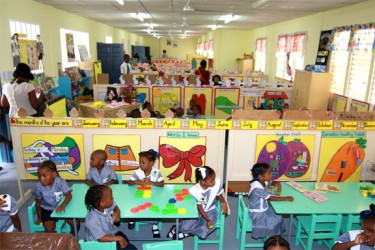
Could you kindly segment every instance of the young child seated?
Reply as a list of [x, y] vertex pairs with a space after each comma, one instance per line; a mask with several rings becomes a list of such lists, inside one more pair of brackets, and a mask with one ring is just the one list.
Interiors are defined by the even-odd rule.
[[345, 233], [338, 238], [335, 244], [331, 250], [345, 250], [349, 249], [354, 250], [373, 250], [375, 246], [375, 204], [370, 204], [370, 210], [365, 210], [360, 213], [360, 217], [361, 225], [363, 230], [353, 230]]
[[290, 246], [287, 240], [286, 240], [282, 237], [280, 235], [276, 235], [268, 238], [264, 243], [263, 250], [290, 250]]
[[90, 157], [90, 167], [89, 171], [86, 175], [86, 178], [85, 183], [90, 186], [103, 184], [104, 185], [118, 184], [117, 183], [117, 178], [115, 173], [113, 169], [109, 166], [105, 164], [107, 159], [107, 154], [104, 150], [98, 149], [93, 152]]
[[[194, 169], [197, 183], [189, 189], [190, 194], [196, 199], [198, 212], [198, 218], [182, 220], [178, 238], [182, 239], [191, 235], [196, 235], [201, 238], [204, 239], [215, 230], [215, 226], [217, 218], [217, 213], [216, 208], [218, 199], [222, 203], [221, 207], [222, 213], [226, 215], [228, 214], [228, 205], [223, 195], [224, 190], [221, 185], [220, 180], [216, 175], [213, 169], [207, 166]], [[167, 236], [170, 238], [176, 239], [176, 226], [172, 226]]]
[[[130, 179], [128, 183], [130, 185], [139, 185], [143, 186], [148, 185], [152, 185], [160, 187], [164, 187], [164, 180], [161, 174], [160, 170], [153, 166], [158, 156], [159, 158], [159, 153], [151, 149], [147, 151], [143, 151], [139, 153], [139, 169], [136, 170], [133, 175]], [[152, 230], [154, 238], [160, 238], [160, 234], [158, 226], [158, 222], [157, 220], [153, 222], [153, 226]], [[134, 221], [130, 221], [128, 225], [128, 229], [132, 230], [135, 226]]]
[[191, 112], [193, 116], [194, 117], [198, 117], [201, 113], [201, 107], [197, 104], [196, 104], [192, 106], [192, 110], [191, 111], [193, 112]]
[[117, 249], [121, 249], [132, 250], [137, 248], [129, 242], [129, 240], [126, 235], [117, 228], [114, 224], [115, 223], [120, 221], [121, 210], [120, 210], [114, 201], [111, 188], [103, 185], [96, 185], [90, 187], [85, 196], [85, 204], [88, 210], [85, 222], [86, 234], [86, 241], [112, 242], [116, 242]]
[[[58, 219], [51, 217], [52, 212], [55, 211], [59, 213], [65, 210], [65, 208], [72, 199], [71, 189], [68, 185], [65, 180], [59, 177], [55, 163], [49, 160], [46, 160], [39, 166], [38, 171], [38, 178], [40, 182], [36, 184], [36, 189], [34, 193], [38, 220], [34, 223], [39, 224], [42, 222], [46, 232], [50, 233], [55, 232], [56, 223]], [[74, 234], [74, 225], [73, 219], [64, 219], [71, 227], [71, 233]], [[80, 224], [78, 219], [76, 224], [79, 231]], [[59, 206], [59, 204], [62, 199], [64, 200]]]
[[[18, 232], [22, 232], [22, 227], [20, 219], [18, 213], [17, 201], [12, 197], [7, 194], [3, 194], [5, 195], [0, 195], [0, 232], [15, 232], [16, 228]], [[8, 205], [7, 200], [9, 200], [9, 204]]]

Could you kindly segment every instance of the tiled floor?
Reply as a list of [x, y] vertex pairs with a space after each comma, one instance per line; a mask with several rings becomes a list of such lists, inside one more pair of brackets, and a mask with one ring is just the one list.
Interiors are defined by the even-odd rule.
[[[239, 240], [235, 240], [235, 234], [237, 210], [237, 197], [228, 197], [228, 202], [231, 209], [231, 214], [226, 218], [225, 229], [224, 250], [234, 250], [239, 249]], [[0, 194], [7, 193], [18, 199], [19, 195], [17, 180], [16, 175], [16, 170], [13, 164], [3, 164], [4, 169], [0, 173]], [[130, 240], [134, 239], [142, 235], [142, 237], [148, 235], [152, 237], [151, 225], [142, 225], [139, 233], [134, 230], [129, 231], [125, 222], [124, 224], [120, 225], [120, 230], [124, 232], [128, 236]], [[30, 197], [23, 206], [19, 209], [19, 213], [24, 231], [28, 233], [29, 229], [27, 215], [27, 207], [34, 201]], [[170, 228], [173, 224], [173, 222], [164, 222], [161, 234], [163, 239], [167, 240], [166, 236]], [[37, 181], [22, 181], [24, 192], [35, 187]], [[184, 239], [184, 249], [188, 250], [193, 249], [194, 241], [193, 237]], [[214, 249], [218, 249], [216, 245], [203, 245], [198, 249], [205, 249], [209, 250]], [[79, 233], [79, 238], [83, 239], [85, 234], [84, 231], [84, 223], [82, 223], [80, 232]], [[294, 236], [291, 240], [291, 249], [296, 250], [303, 249], [299, 246], [294, 246]], [[327, 249], [324, 246], [314, 243], [313, 250]], [[134, 241], [133, 243], [140, 249], [142, 249], [142, 244], [147, 241]], [[249, 233], [247, 241], [252, 240]], [[289, 219], [285, 218], [286, 226], [288, 223]], [[69, 184], [73, 184], [73, 182], [69, 182]], [[294, 231], [292, 233], [293, 236]]]

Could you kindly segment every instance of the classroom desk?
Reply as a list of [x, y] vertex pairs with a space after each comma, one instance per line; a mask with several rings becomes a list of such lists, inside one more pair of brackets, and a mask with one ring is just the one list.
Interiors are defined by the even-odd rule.
[[[294, 214], [300, 215], [307, 214], [359, 214], [361, 211], [369, 209], [369, 205], [375, 201], [371, 198], [362, 196], [359, 190], [361, 186], [373, 186], [375, 189], [375, 185], [368, 183], [353, 182], [329, 183], [333, 185], [340, 186], [341, 192], [338, 193], [332, 192], [321, 193], [328, 198], [328, 200], [320, 203], [314, 201], [284, 182], [281, 182], [282, 188], [281, 196], [294, 196], [294, 202], [280, 201], [271, 201], [272, 206], [277, 214], [290, 214], [288, 236], [288, 240], [290, 243], [290, 237], [292, 226], [292, 222]], [[315, 182], [297, 182], [309, 190], [315, 190]]]
[[[152, 194], [150, 198], [136, 198], [137, 185], [132, 186], [121, 184], [114, 184], [110, 186], [113, 192], [114, 199], [121, 212], [121, 218], [132, 219], [176, 219], [176, 229], [178, 233], [179, 219], [196, 218], [198, 217], [198, 213], [196, 203], [194, 198], [175, 203], [175, 208], [186, 208], [186, 214], [179, 214], [161, 213], [170, 199], [175, 197], [175, 190], [185, 188], [189, 188], [193, 185], [179, 184], [168, 184], [163, 187], [152, 186]], [[65, 212], [59, 213], [52, 212], [52, 217], [57, 218], [74, 218], [74, 229], [76, 237], [78, 236], [75, 219], [79, 219], [86, 218], [87, 210], [84, 202], [86, 193], [89, 188], [89, 186], [85, 184], [72, 184], [72, 199], [66, 207]], [[149, 209], [143, 210], [137, 213], [132, 213], [131, 209], [146, 203], [146, 202], [150, 202], [154, 205], [159, 207], [160, 212], [154, 212]]]

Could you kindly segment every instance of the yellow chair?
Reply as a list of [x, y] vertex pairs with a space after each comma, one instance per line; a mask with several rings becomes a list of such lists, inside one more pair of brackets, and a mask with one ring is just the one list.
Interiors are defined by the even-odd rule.
[[361, 230], [361, 226], [360, 217], [359, 215], [355, 215], [349, 214], [350, 215], [343, 216], [341, 226], [340, 233], [343, 234], [351, 230]]
[[[322, 242], [328, 247], [326, 248], [331, 249], [335, 241], [339, 235], [342, 218], [342, 214], [324, 214], [320, 215], [314, 214], [312, 215], [297, 216], [294, 226], [296, 226], [296, 237], [295, 244], [297, 245], [301, 244], [302, 248], [306, 250], [312, 250], [312, 245], [314, 240], [318, 240], [320, 244]], [[304, 239], [307, 239], [306, 243], [305, 244]]]
[[242, 250], [246, 248], [256, 248], [263, 247], [264, 242], [246, 243], [246, 234], [252, 232], [252, 221], [249, 215], [249, 213], [248, 208], [243, 199], [243, 195], [239, 195], [238, 200], [238, 208], [236, 224], [236, 239], [240, 239], [240, 250]]
[[[34, 201], [32, 205], [28, 207], [28, 217], [30, 232], [34, 233], [37, 232], [44, 232], [45, 230], [44, 226], [42, 224], [40, 225], [35, 224], [36, 216], [36, 206]], [[70, 225], [66, 223], [65, 220], [58, 220], [56, 223], [56, 227], [55, 229], [57, 233], [70, 233], [71, 231]]]
[[149, 243], [143, 244], [143, 250], [183, 250], [183, 241], [179, 240], [180, 241], [174, 240], [170, 240], [172, 241], [165, 241], [161, 242]]
[[194, 236], [194, 250], [198, 250], [198, 245], [201, 244], [218, 244], [218, 249], [221, 250], [223, 249], [224, 237], [224, 230], [225, 220], [225, 216], [221, 211], [221, 203], [222, 202], [218, 201], [216, 209], [218, 214], [216, 224], [215, 223], [216, 230], [216, 234], [218, 237], [218, 239], [201, 239], [197, 236]]
[[81, 250], [115, 250], [117, 249], [116, 244], [116, 242], [107, 242], [89, 241], [85, 242], [84, 240], [79, 240], [79, 243], [81, 247]]

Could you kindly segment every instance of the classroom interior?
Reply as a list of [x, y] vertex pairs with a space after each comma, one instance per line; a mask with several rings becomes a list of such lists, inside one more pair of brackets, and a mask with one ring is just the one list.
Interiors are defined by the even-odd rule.
[[[369, 0], [347, 6], [248, 30], [230, 29], [216, 29], [194, 38], [178, 39], [178, 47], [166, 46], [168, 37], [157, 38], [137, 34], [54, 8], [33, 0], [1, 0], [0, 5], [0, 34], [4, 37], [10, 37], [9, 20], [16, 20], [40, 25], [45, 49], [45, 55], [43, 62], [45, 74], [58, 79], [59, 66], [58, 62], [62, 61], [60, 29], [88, 32], [89, 36], [89, 53], [93, 62], [97, 56], [97, 43], [106, 43], [106, 37], [111, 36], [114, 43], [122, 43], [125, 51], [130, 53], [132, 45], [150, 47], [150, 54], [155, 58], [161, 58], [163, 49], [167, 49], [168, 57], [187, 60], [187, 55], [197, 55], [197, 44], [213, 42], [212, 53], [215, 72], [232, 72], [238, 69], [238, 59], [255, 52], [257, 39], [267, 37], [264, 73], [269, 82], [275, 82], [278, 67], [276, 59], [278, 36], [282, 34], [296, 34], [300, 32], [306, 33], [303, 67], [315, 64], [318, 50], [321, 31], [349, 25], [374, 23], [375, 0]], [[367, 137], [366, 148], [354, 148], [360, 154], [354, 160], [359, 163], [351, 176], [344, 176], [347, 182], [375, 181], [375, 174], [370, 171], [374, 166], [375, 159], [371, 152], [375, 148], [374, 133], [373, 120], [355, 120], [355, 129], [344, 129], [345, 125], [341, 126], [342, 136], [335, 135], [335, 123], [327, 119], [330, 129], [312, 129], [312, 123], [317, 121], [315, 116], [303, 129], [286, 127], [294, 125], [285, 122], [277, 132], [258, 122], [255, 130], [245, 130], [245, 124], [237, 125], [242, 129], [235, 130], [236, 122], [230, 123], [231, 128], [229, 134], [215, 122], [217, 131], [213, 131], [209, 120], [203, 124], [204, 128], [193, 128], [192, 123], [185, 126], [208, 138], [205, 142], [207, 149], [206, 164], [215, 166], [215, 170], [224, 181], [226, 189], [231, 194], [227, 197], [231, 210], [231, 215], [227, 217], [225, 226], [224, 249], [240, 249], [240, 241], [235, 238], [238, 195], [247, 193], [249, 185], [251, 163], [256, 162], [256, 156], [263, 151], [261, 146], [250, 146], [251, 152], [246, 148], [249, 141], [259, 140], [263, 143], [284, 137], [290, 145], [295, 137], [303, 140], [310, 152], [312, 166], [305, 177], [297, 179], [303, 181], [321, 181], [324, 177], [324, 170], [318, 166], [329, 164], [328, 153], [324, 154], [324, 149], [328, 152], [335, 142], [332, 138], [338, 138], [337, 142], [344, 143], [346, 135], [359, 139]], [[13, 124], [11, 137], [9, 128], [2, 128], [9, 138], [13, 138], [14, 152], [10, 151], [6, 145], [0, 144], [3, 168], [0, 172], [0, 193], [7, 193], [20, 200], [22, 204], [19, 211], [24, 232], [29, 232], [27, 209], [33, 202], [33, 197], [29, 193], [23, 197], [21, 193], [34, 188], [36, 184], [36, 178], [25, 171], [23, 164], [25, 157], [22, 152], [23, 140], [33, 141], [32, 134], [55, 134], [58, 128], [21, 125]], [[70, 118], [65, 118], [65, 112], [58, 121], [70, 121], [71, 128], [60, 127], [63, 134], [74, 133], [84, 155], [83, 159], [85, 167], [89, 166], [89, 156], [96, 139], [96, 147], [104, 146], [97, 142], [102, 139], [98, 134], [109, 135], [127, 133], [127, 129], [105, 128], [75, 127]], [[158, 137], [163, 137], [170, 130], [184, 131], [184, 125], [182, 121], [176, 128], [162, 126], [158, 129], [150, 129], [146, 126], [133, 129], [129, 134], [133, 136], [144, 133], [152, 142], [145, 138], [138, 139], [142, 149], [159, 147]], [[3, 52], [0, 55], [2, 78], [3, 85], [13, 70], [9, 39], [3, 39], [0, 43], [0, 47]], [[372, 86], [368, 87], [365, 101], [368, 105], [366, 114], [373, 112], [375, 105], [371, 96], [375, 94], [375, 67], [373, 58], [369, 76]], [[324, 99], [318, 89], [310, 98], [327, 108], [332, 108], [332, 92]], [[119, 228], [131, 238], [140, 235], [134, 231], [129, 231], [125, 222]], [[78, 170], [80, 178], [67, 178], [70, 185], [81, 182], [85, 169]], [[194, 249], [194, 238], [190, 237], [184, 240], [184, 249]], [[291, 249], [299, 250], [303, 247], [294, 245], [295, 231], [293, 226], [290, 239]], [[162, 237], [168, 233], [173, 221], [163, 222]], [[152, 235], [150, 225], [145, 225], [140, 228], [142, 233]], [[349, 95], [343, 111], [350, 112], [352, 99]], [[315, 240], [311, 249], [328, 249]], [[201, 245], [199, 249], [218, 249], [218, 245]], [[146, 241], [135, 241], [134, 243], [140, 250]], [[84, 239], [84, 223], [82, 223], [79, 238]], [[90, 84], [98, 95], [100, 85]], [[283, 214], [285, 225], [291, 221], [287, 214]], [[290, 176], [282, 175], [281, 180], [285, 181], [290, 180]], [[285, 90], [292, 102], [292, 90]], [[246, 241], [255, 241], [247, 234]], [[215, 116], [215, 107], [209, 108]], [[210, 59], [209, 54], [199, 57]], [[185, 99], [183, 106], [187, 108], [188, 103]], [[344, 152], [350, 152], [352, 143], [349, 147]], [[169, 142], [169, 138], [163, 138], [164, 142]], [[130, 176], [125, 173], [125, 180]], [[370, 124], [366, 129], [364, 123]], [[352, 126], [353, 120], [347, 123]], [[287, 237], [287, 231], [282, 236]], [[263, 249], [257, 246], [253, 249]], [[84, 138], [80, 140], [78, 134]], [[303, 113], [295, 113], [299, 116]]]

